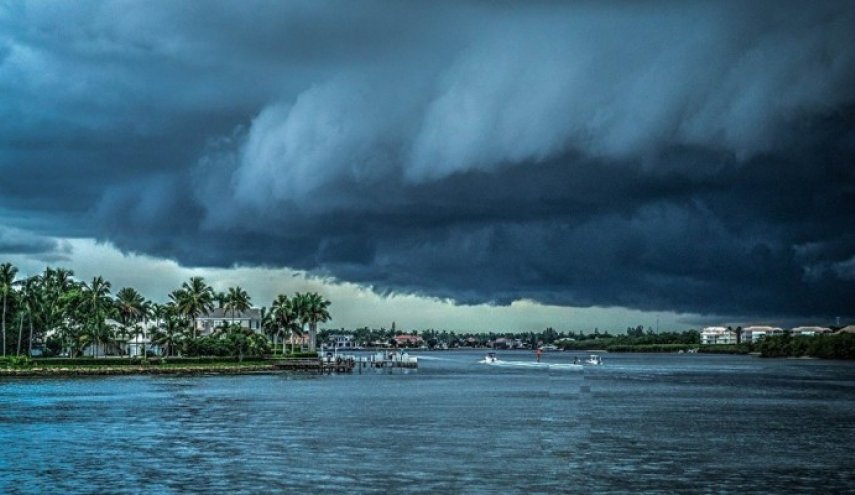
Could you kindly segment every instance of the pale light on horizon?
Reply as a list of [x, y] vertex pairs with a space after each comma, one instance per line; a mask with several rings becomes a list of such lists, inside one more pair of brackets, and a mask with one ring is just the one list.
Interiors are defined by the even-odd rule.
[[66, 259], [48, 262], [24, 255], [15, 255], [8, 257], [19, 268], [21, 276], [33, 275], [50, 266], [72, 269], [76, 278], [85, 281], [99, 275], [111, 282], [114, 293], [123, 287], [134, 287], [147, 298], [157, 302], [167, 302], [169, 293], [193, 276], [202, 276], [217, 292], [239, 285], [249, 292], [254, 306], [269, 306], [277, 294], [311, 291], [319, 292], [330, 300], [333, 319], [323, 326], [327, 328], [390, 328], [393, 321], [401, 330], [423, 330], [427, 329], [481, 332], [539, 331], [551, 326], [558, 330], [617, 332], [639, 325], [655, 328], [658, 316], [660, 331], [696, 328], [701, 316], [668, 312], [649, 312], [617, 307], [606, 308], [594, 307], [583, 308], [546, 305], [530, 300], [518, 300], [506, 306], [486, 304], [464, 305], [448, 300], [411, 294], [382, 295], [357, 284], [312, 276], [304, 272], [285, 268], [243, 267], [220, 268], [206, 267], [184, 267], [174, 261], [141, 254], [123, 253], [110, 244], [83, 238], [61, 239], [68, 246]]

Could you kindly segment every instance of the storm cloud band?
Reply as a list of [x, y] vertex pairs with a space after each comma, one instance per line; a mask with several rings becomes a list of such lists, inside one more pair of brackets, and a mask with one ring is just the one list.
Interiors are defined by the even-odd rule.
[[538, 3], [441, 2], [418, 6], [387, 2], [348, 3], [110, 3], [6, 5], [0, 13], [0, 144], [0, 166], [7, 178], [0, 187], [0, 207], [23, 216], [63, 218], [62, 227], [38, 229], [49, 236], [71, 232], [107, 239], [123, 249], [174, 258], [187, 265], [229, 266], [236, 264], [287, 266], [369, 285], [382, 292], [404, 292], [503, 304], [522, 298], [563, 305], [595, 305], [714, 314], [824, 316], [852, 314], [855, 301], [855, 236], [849, 232], [855, 208], [855, 8], [845, 2], [793, 3], [610, 2]]

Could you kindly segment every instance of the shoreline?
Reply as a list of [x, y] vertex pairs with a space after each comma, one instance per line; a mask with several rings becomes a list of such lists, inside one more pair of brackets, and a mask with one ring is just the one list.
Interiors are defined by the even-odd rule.
[[247, 364], [249, 365], [213, 366], [170, 366], [166, 367], [156, 366], [101, 366], [97, 365], [74, 367], [40, 367], [13, 369], [0, 369], [0, 377], [8, 377], [55, 376], [59, 377], [78, 376], [143, 375], [190, 374], [244, 374], [286, 371], [277, 368], [271, 364]]

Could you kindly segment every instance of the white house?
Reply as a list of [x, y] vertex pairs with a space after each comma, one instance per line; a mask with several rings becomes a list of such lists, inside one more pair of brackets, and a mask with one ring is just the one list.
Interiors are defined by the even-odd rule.
[[710, 326], [702, 329], [701, 334], [701, 345], [722, 344], [736, 344], [737, 340], [735, 331], [726, 327], [718, 326]]
[[347, 350], [356, 348], [356, 343], [353, 335], [347, 334], [334, 334], [329, 337], [328, 340], [327, 348], [341, 350]]
[[816, 335], [830, 333], [831, 329], [826, 327], [812, 326], [802, 326], [800, 327], [796, 327], [791, 329], [792, 335], [797, 336], [814, 336]]
[[[121, 356], [123, 353], [123, 349], [120, 343], [106, 339], [102, 342], [95, 342], [88, 344], [82, 349], [81, 356], [101, 357], [112, 356]], [[119, 322], [109, 318], [105, 320], [105, 324], [113, 335], [118, 333], [122, 326]]]
[[743, 341], [755, 343], [767, 336], [781, 335], [785, 332], [782, 328], [769, 326], [755, 325], [751, 326], [743, 327]]
[[196, 329], [200, 335], [209, 335], [214, 332], [217, 328], [227, 325], [234, 324], [238, 324], [242, 327], [261, 332], [261, 310], [258, 308], [252, 308], [245, 312], [237, 311], [233, 313], [222, 308], [215, 308], [211, 312], [201, 315], [196, 318]]

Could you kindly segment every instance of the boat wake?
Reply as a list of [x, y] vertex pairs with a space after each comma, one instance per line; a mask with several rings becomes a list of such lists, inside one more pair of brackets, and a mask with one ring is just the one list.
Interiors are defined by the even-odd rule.
[[579, 364], [563, 363], [546, 363], [515, 361], [505, 361], [497, 359], [492, 359], [488, 358], [479, 361], [479, 364], [485, 364], [490, 366], [539, 369], [575, 370], [582, 370], [583, 366]]

